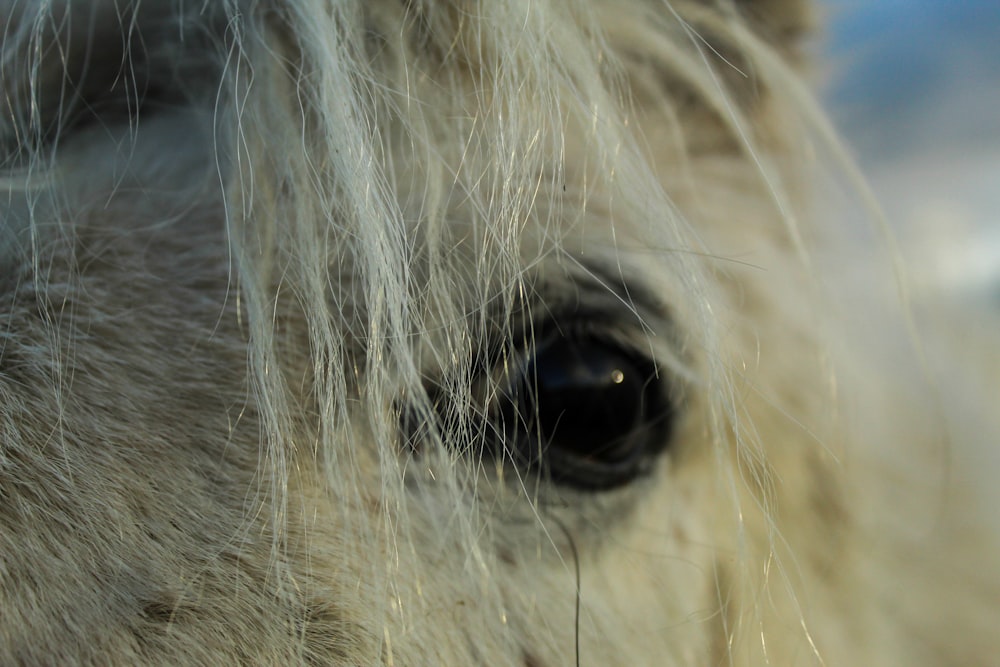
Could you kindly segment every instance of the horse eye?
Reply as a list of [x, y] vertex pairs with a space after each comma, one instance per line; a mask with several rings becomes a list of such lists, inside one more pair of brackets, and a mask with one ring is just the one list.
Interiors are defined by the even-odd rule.
[[617, 343], [586, 333], [553, 335], [538, 341], [514, 372], [500, 414], [504, 450], [521, 466], [541, 470], [556, 482], [583, 489], [607, 489], [631, 481], [649, 468], [655, 455], [666, 446], [673, 419], [673, 409], [665, 397], [653, 363], [650, 359]]

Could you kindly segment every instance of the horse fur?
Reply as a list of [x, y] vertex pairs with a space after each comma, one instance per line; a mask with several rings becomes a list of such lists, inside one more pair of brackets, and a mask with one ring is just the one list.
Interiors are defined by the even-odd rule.
[[[989, 487], [997, 440], [995, 336], [982, 326], [982, 344], [963, 343], [929, 308], [870, 283], [857, 298], [842, 277], [853, 257], [836, 216], [816, 205], [827, 183], [855, 174], [805, 86], [814, 8], [801, 0], [222, 0], [2, 0], [0, 268], [0, 665], [303, 665], [985, 665], [1000, 656], [1000, 581]], [[611, 489], [580, 489], [483, 447], [513, 362], [560, 326], [650, 361], [672, 407], [672, 426], [649, 471]]]

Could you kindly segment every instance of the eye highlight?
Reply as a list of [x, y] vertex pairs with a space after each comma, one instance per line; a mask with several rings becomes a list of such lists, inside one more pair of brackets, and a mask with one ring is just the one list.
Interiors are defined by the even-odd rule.
[[665, 395], [653, 361], [635, 350], [599, 333], [569, 330], [551, 332], [537, 339], [508, 373], [509, 384], [498, 409], [496, 430], [503, 442], [496, 443], [519, 467], [538, 470], [555, 482], [582, 489], [609, 489], [630, 482], [649, 468], [655, 456], [667, 445], [675, 411]]

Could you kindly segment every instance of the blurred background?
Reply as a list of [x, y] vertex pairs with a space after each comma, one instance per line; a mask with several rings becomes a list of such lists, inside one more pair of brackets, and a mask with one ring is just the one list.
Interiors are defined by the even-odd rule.
[[893, 226], [918, 286], [984, 296], [1000, 308], [1000, 0], [825, 0], [826, 34], [822, 44], [829, 66], [821, 72], [827, 105], [876, 191]]

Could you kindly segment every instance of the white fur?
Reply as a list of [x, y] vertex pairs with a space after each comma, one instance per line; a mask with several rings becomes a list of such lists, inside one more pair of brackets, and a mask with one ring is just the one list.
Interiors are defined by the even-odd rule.
[[[153, 1], [5, 0], [0, 135], [3, 148], [0, 328], [0, 664], [769, 665], [987, 665], [996, 660], [1000, 602], [997, 527], [987, 493], [996, 464], [996, 327], [984, 323], [978, 343], [962, 340], [929, 306], [846, 292], [839, 272], [852, 256], [809, 203], [825, 183], [855, 174], [803, 84], [800, 41], [810, 28], [809, 9], [796, 0], [590, 0]], [[612, 490], [579, 490], [482, 453], [490, 407], [507, 382], [502, 360], [484, 363], [485, 349], [504, 349], [509, 365], [550, 318], [582, 318], [604, 338], [650, 359], [677, 409], [673, 433], [651, 472]], [[905, 285], [904, 269], [885, 280]]]

